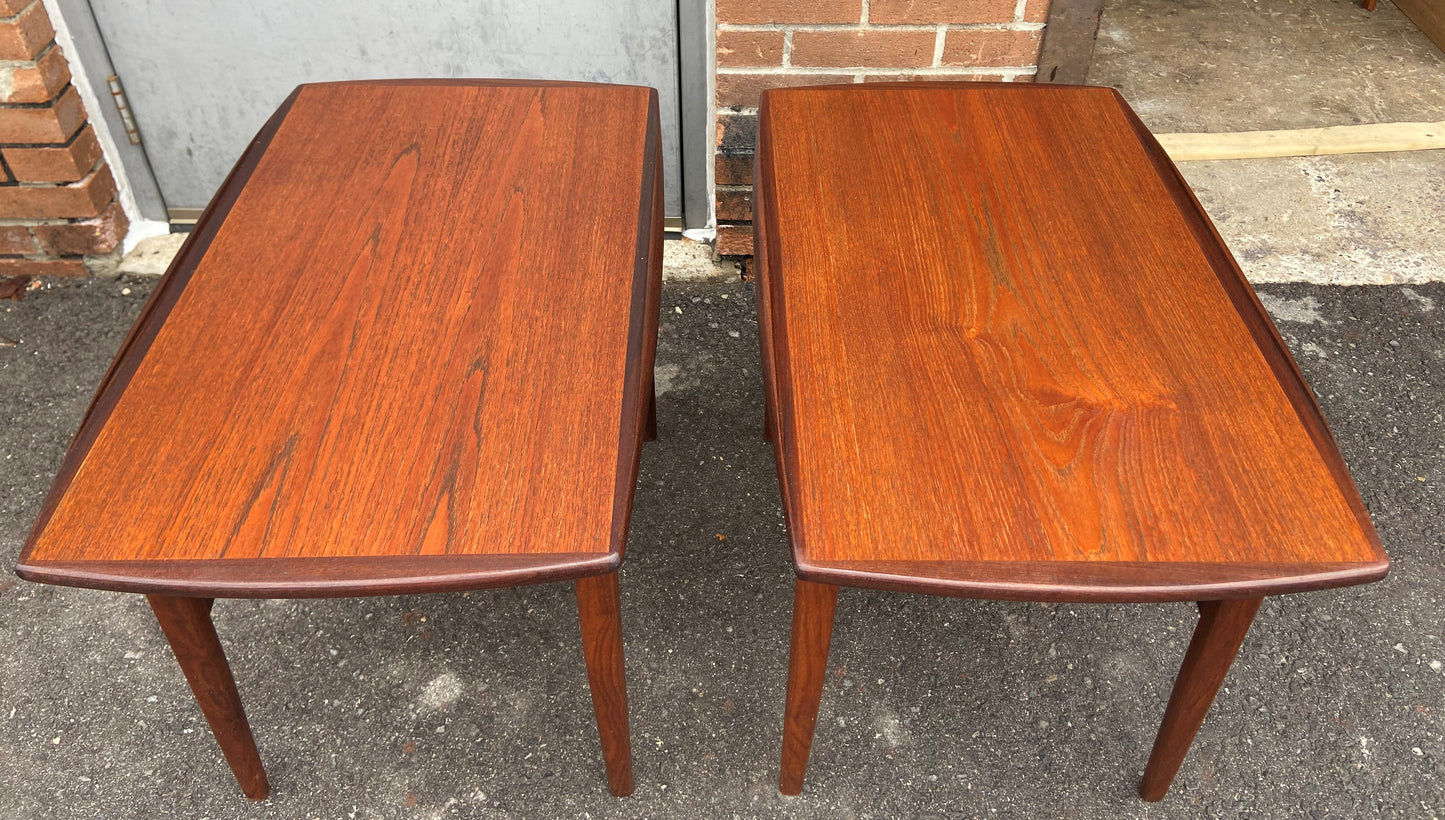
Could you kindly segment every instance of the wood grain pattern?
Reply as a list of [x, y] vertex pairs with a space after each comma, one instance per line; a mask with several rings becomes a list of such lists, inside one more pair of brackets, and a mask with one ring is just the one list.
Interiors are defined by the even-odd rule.
[[1147, 801], [1159, 801], [1165, 796], [1233, 661], [1262, 602], [1260, 597], [1226, 601], [1205, 601], [1200, 603], [1200, 618], [1177, 678], [1139, 789], [1140, 796]]
[[207, 598], [172, 597], [153, 595], [148, 600], [207, 721], [244, 794], [252, 800], [263, 800], [269, 793], [269, 785], [229, 666], [211, 620], [210, 613], [213, 601]]
[[154, 578], [174, 593], [177, 562], [195, 562], [182, 587], [197, 595], [265, 559], [290, 559], [288, 586], [267, 588], [267, 596], [408, 591], [373, 583], [397, 573], [417, 575], [423, 557], [438, 556], [482, 585], [613, 571], [622, 551], [647, 413], [660, 277], [660, 147], [655, 91], [635, 87], [495, 81], [390, 81], [302, 86], [263, 130], [218, 196], [148, 305], [92, 406], [19, 562], [22, 577], [135, 590]]
[[[800, 577], [814, 581], [996, 597], [1041, 598], [1040, 589], [1014, 584], [1008, 570], [1034, 568], [1066, 588], [1052, 599], [1169, 600], [1249, 596], [1377, 579], [1389, 566], [1311, 394], [1233, 260], [1173, 167], [1116, 93], [1102, 89], [968, 83], [849, 86], [770, 90], [763, 95], [757, 174], [760, 310], [765, 376], [791, 540]], [[954, 570], [1002, 563], [999, 572], [968, 576]]]

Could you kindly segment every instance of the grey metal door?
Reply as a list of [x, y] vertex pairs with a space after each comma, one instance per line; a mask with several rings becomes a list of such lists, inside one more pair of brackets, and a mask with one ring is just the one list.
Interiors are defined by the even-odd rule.
[[406, 77], [482, 77], [562, 79], [649, 85], [659, 90], [663, 134], [667, 215], [681, 215], [679, 76], [677, 0], [468, 0], [445, 2], [406, 0], [88, 0], [94, 19], [139, 125], [144, 151], [167, 209], [175, 216], [205, 206], [254, 133], [299, 82]]

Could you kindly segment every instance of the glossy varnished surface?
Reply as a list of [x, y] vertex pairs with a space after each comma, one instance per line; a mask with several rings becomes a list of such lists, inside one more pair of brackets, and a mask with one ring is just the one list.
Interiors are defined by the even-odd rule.
[[349, 594], [573, 577], [615, 569], [624, 542], [655, 337], [659, 244], [656, 98], [650, 89], [580, 84], [398, 82], [303, 85], [259, 135], [168, 274], [99, 393], [20, 561], [20, 572], [32, 579], [175, 594]]
[[1388, 564], [1316, 405], [1242, 276], [1179, 176], [1120, 98], [1106, 89], [919, 84], [767, 91], [760, 130], [758, 219], [765, 367], [794, 558], [803, 577], [827, 582], [999, 597], [1137, 600], [1254, 595], [1366, 581], [1382, 576]]

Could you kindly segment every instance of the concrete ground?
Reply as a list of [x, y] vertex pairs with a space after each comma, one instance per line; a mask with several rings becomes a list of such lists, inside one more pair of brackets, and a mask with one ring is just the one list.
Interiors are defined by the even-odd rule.
[[[1445, 54], [1388, 0], [1381, 0], [1375, 12], [1365, 12], [1356, 0], [1107, 0], [1089, 82], [1117, 87], [1155, 133], [1248, 131], [1396, 122], [1445, 121]], [[1180, 167], [1252, 281], [1305, 281], [1336, 284], [1415, 283], [1445, 278], [1445, 150], [1415, 152], [1180, 163]]]
[[[740, 282], [671, 282], [665, 287], [658, 367], [660, 441], [646, 446], [623, 585], [624, 621], [638, 788], [623, 801], [607, 794], [578, 642], [575, 605], [567, 584], [468, 594], [319, 601], [220, 601], [215, 615], [273, 783], [273, 797], [257, 805], [241, 797], [147, 608], [138, 596], [33, 585], [13, 579], [13, 563], [74, 427], [154, 279], [53, 283], [0, 305], [0, 792], [0, 818], [681, 817], [1440, 817], [1445, 809], [1445, 350], [1445, 283], [1440, 207], [1429, 199], [1445, 152], [1327, 159], [1333, 177], [1295, 159], [1186, 165], [1185, 172], [1254, 276], [1404, 282], [1408, 285], [1262, 284], [1259, 289], [1322, 403], [1394, 563], [1390, 577], [1374, 586], [1282, 597], [1267, 602], [1168, 799], [1150, 806], [1133, 793], [1195, 616], [1190, 605], [1047, 605], [959, 600], [844, 590], [806, 794], [785, 799], [775, 791], [792, 580], [770, 450], [760, 439], [761, 398], [752, 292]], [[1443, 63], [1385, 0], [1372, 18], [1341, 0], [1122, 0], [1108, 6], [1096, 80], [1117, 84], [1157, 130], [1236, 130], [1398, 119], [1445, 119], [1425, 84]]]

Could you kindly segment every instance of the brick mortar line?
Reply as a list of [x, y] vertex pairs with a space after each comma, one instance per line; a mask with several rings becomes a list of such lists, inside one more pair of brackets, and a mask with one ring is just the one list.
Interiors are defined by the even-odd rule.
[[[78, 180], [67, 182], [25, 181], [15, 178], [14, 170], [7, 161], [4, 166], [12, 179], [11, 182], [0, 184], [0, 189], [8, 188], [49, 189], [76, 186], [104, 167], [106, 162], [105, 157], [101, 156]], [[3, 148], [11, 148], [15, 146], [3, 146]], [[75, 217], [86, 219], [94, 217]]]
[[860, 26], [868, 26], [870, 23], [870, 6], [871, 0], [861, 0]]
[[762, 24], [717, 24], [716, 31], [747, 33], [755, 32], [836, 31], [934, 31], [941, 27], [950, 30], [1041, 31], [1046, 27], [1046, 23], [1014, 22], [983, 23], [901, 24], [893, 25], [871, 24], [794, 24], [784, 23]]
[[51, 40], [47, 44], [32, 60], [0, 60], [0, 69], [25, 70], [30, 69], [34, 69], [38, 63], [46, 57], [52, 49], [56, 48], [55, 40]]
[[36, 2], [40, 2], [40, 0], [34, 0], [16, 13], [8, 17], [0, 17], [0, 24], [8, 24], [13, 22], [26, 13], [34, 6]]
[[0, 143], [0, 151], [12, 149], [46, 149], [67, 150], [71, 148], [79, 137], [86, 131], [85, 126], [91, 122], [87, 119], [71, 138], [63, 143]]
[[792, 65], [791, 60], [792, 56], [794, 33], [791, 29], [784, 32], [784, 41], [781, 67], [786, 67], [790, 68]]
[[1027, 9], [1028, 0], [1017, 0], [1015, 8], [1014, 17], [1014, 22], [1024, 22]]
[[53, 109], [72, 87], [72, 82], [68, 81], [54, 95], [50, 100], [36, 103], [0, 103], [0, 110], [38, 110]]
[[873, 30], [912, 31], [933, 30], [935, 26], [914, 24], [883, 25], [854, 23], [840, 23], [830, 24], [816, 23], [806, 24], [798, 23], [730, 24], [719, 23], [716, 29], [721, 32], [761, 32], [784, 31], [850, 31]]
[[[958, 71], [918, 69], [885, 69], [862, 72], [838, 70], [819, 72], [836, 74], [845, 73], [853, 73], [853, 83], [864, 83], [867, 76], [886, 76], [898, 74], [924, 75], [938, 78], [961, 77], [985, 75], [999, 75], [1003, 82], [1016, 82], [1018, 78], [1037, 75], [1036, 67], [1032, 66], [1023, 68], [963, 69]], [[718, 118], [758, 116], [759, 111], [758, 107], [719, 107], [716, 112]], [[714, 153], [731, 154], [740, 153], [734, 150], [725, 150], [715, 147]], [[769, 72], [759, 72], [765, 76]]]
[[[1010, 74], [1014, 75], [1036, 72], [1037, 65], [1027, 65], [991, 66], [940, 66], [918, 67], [903, 66], [893, 67], [862, 66], [804, 67], [767, 66], [763, 67], [720, 67], [716, 70], [719, 75], [754, 75], [758, 76], [808, 74], [826, 75], [831, 74], [890, 75], [896, 74], [949, 75]], [[726, 110], [720, 109], [718, 114], [725, 114]]]
[[941, 67], [945, 49], [945, 45], [947, 34], [947, 26], [944, 24], [940, 24], [937, 29], [933, 54], [931, 63], [931, 67]]
[[11, 227], [47, 227], [81, 225], [85, 227], [91, 227], [83, 223], [100, 219], [100, 215], [92, 217], [20, 217], [0, 219], [0, 228]]
[[0, 190], [10, 190], [17, 189], [34, 191], [43, 190], [77, 189], [89, 177], [95, 172], [90, 171], [80, 180], [68, 183], [11, 182], [0, 186]]
[[82, 260], [89, 257], [108, 255], [97, 253], [93, 254], [59, 254], [55, 255], [45, 254], [12, 254], [0, 256], [0, 259], [15, 261], [36, 262], [59, 261], [69, 261]]
[[14, 180], [0, 186], [0, 188], [11, 189], [18, 188], [22, 189], [43, 190], [66, 188], [76, 188], [83, 185], [105, 166], [104, 158], [102, 157], [78, 180], [67, 182], [42, 182]]

